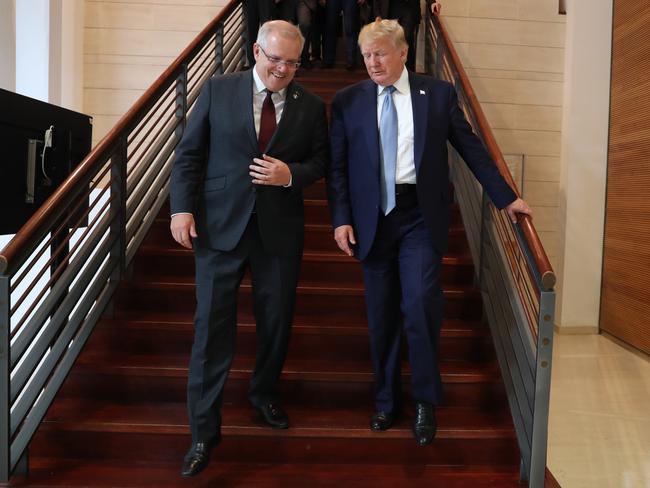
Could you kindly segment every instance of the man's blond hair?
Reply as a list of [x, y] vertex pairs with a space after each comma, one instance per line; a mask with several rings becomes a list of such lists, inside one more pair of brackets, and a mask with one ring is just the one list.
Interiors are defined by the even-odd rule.
[[358, 45], [361, 47], [363, 43], [370, 42], [374, 42], [380, 39], [385, 38], [390, 39], [396, 48], [408, 47], [405, 37], [404, 30], [397, 20], [382, 19], [378, 17], [375, 21], [364, 26], [361, 30], [358, 37]]

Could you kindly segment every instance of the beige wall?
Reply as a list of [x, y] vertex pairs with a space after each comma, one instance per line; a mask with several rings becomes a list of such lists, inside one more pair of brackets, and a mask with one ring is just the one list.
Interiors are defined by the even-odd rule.
[[220, 10], [227, 2], [222, 0], [85, 0], [85, 10], [83, 60], [84, 83], [83, 98], [84, 112], [94, 117], [93, 145], [98, 142], [136, 100]]
[[554, 0], [450, 0], [443, 3], [443, 17], [469, 77], [506, 159], [512, 161], [523, 160], [523, 196], [533, 207], [535, 225], [553, 265], [557, 267], [559, 251], [558, 198], [559, 187], [564, 65], [565, 16], [558, 15], [558, 2]]

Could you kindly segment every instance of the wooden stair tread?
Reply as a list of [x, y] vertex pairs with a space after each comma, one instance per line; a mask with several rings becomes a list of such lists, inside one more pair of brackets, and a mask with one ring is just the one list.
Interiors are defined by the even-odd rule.
[[[303, 282], [299, 283], [296, 291], [298, 295], [302, 294], [309, 295], [349, 295], [363, 297], [364, 293], [363, 285], [348, 284], [337, 286], [318, 283]], [[180, 291], [185, 290], [193, 290], [195, 286], [194, 281], [187, 281], [178, 276], [167, 276], [163, 277], [156, 277], [151, 280], [137, 279], [125, 285], [125, 289], [156, 289], [163, 290], [176, 289]], [[457, 298], [461, 297], [476, 298], [480, 297], [479, 291], [472, 286], [449, 286], [444, 286], [443, 292], [446, 298]], [[240, 287], [240, 291], [249, 292], [253, 289], [250, 282], [243, 281]]]
[[[297, 437], [374, 438], [410, 438], [413, 418], [410, 411], [405, 411], [390, 430], [377, 434], [368, 428], [369, 416], [372, 412], [371, 404], [364, 408], [325, 409], [297, 407], [288, 402], [283, 405], [290, 417], [291, 427], [285, 430], [273, 430], [262, 424], [252, 407], [224, 405], [222, 409], [223, 420], [222, 433], [226, 435]], [[182, 403], [145, 403], [131, 404], [98, 402], [86, 399], [60, 399], [49, 411], [43, 425], [45, 429], [174, 434], [186, 435], [189, 431], [186, 405]], [[473, 438], [512, 437], [514, 433], [509, 413], [501, 411], [487, 411], [469, 408], [442, 408], [437, 408], [438, 438]]]
[[[328, 251], [324, 250], [320, 251], [308, 250], [304, 250], [302, 257], [302, 261], [320, 262], [333, 262], [348, 263], [355, 266], [362, 266], [357, 259], [346, 255], [340, 251]], [[182, 257], [193, 256], [193, 250], [180, 247], [171, 247], [164, 245], [159, 246], [147, 245], [142, 245], [138, 252], [139, 255], [151, 255], [163, 257], [169, 257], [180, 256]], [[469, 253], [446, 255], [443, 258], [443, 264], [454, 265], [473, 265], [473, 260]]]
[[[189, 353], [184, 355], [161, 355], [125, 354], [119, 355], [106, 352], [86, 351], [77, 360], [78, 364], [96, 373], [143, 375], [187, 378]], [[281, 380], [307, 379], [312, 380], [327, 380], [372, 381], [372, 368], [368, 361], [340, 360], [335, 362], [318, 358], [286, 358]], [[491, 381], [499, 377], [498, 366], [495, 361], [484, 362], [458, 361], [440, 361], [440, 370], [444, 382], [474, 382]], [[248, 378], [252, 372], [255, 360], [253, 355], [248, 356], [236, 355], [230, 370], [230, 378]], [[402, 365], [403, 377], [410, 377], [410, 369], [407, 362]]]
[[[117, 318], [104, 318], [96, 327], [139, 329], [155, 331], [187, 331], [193, 334], [193, 316], [186, 314], [180, 314], [173, 316], [166, 314], [157, 315], [149, 313], [145, 313]], [[366, 324], [356, 325], [333, 325], [320, 323], [313, 318], [307, 322], [301, 321], [295, 321], [292, 327], [292, 334], [310, 334], [364, 336], [369, 336]], [[440, 337], [485, 337], [490, 335], [488, 328], [478, 322], [449, 319], [443, 321]], [[253, 317], [240, 314], [238, 321], [238, 329], [253, 333], [255, 329], [255, 321]]]
[[[122, 312], [117, 318], [104, 318], [103, 320], [116, 325], [120, 324], [141, 323], [178, 324], [193, 324], [193, 314], [189, 312], [172, 312], [168, 313], [142, 310], [130, 310]], [[294, 327], [319, 327], [323, 329], [331, 327], [341, 327], [361, 329], [367, 333], [367, 322], [360, 323], [356, 320], [347, 322], [340, 320], [334, 321], [326, 316], [318, 316], [306, 317], [298, 316], [293, 320]], [[483, 331], [489, 335], [489, 328], [479, 321], [445, 318], [442, 325], [442, 334], [446, 330], [456, 330], [459, 334], [463, 331]], [[256, 322], [250, 310], [238, 310], [238, 324], [245, 325], [251, 325]]]
[[384, 464], [345, 464], [225, 462], [216, 459], [197, 479], [187, 480], [179, 478], [179, 462], [142, 463], [113, 460], [92, 461], [73, 459], [36, 458], [31, 461], [29, 478], [13, 480], [12, 486], [86, 486], [91, 478], [95, 487], [165, 487], [210, 486], [255, 488], [278, 487], [296, 488], [305, 486], [305, 480], [309, 480], [309, 486], [336, 488], [344, 487], [355, 488], [388, 488], [411, 487], [415, 484], [453, 488], [521, 487], [518, 469], [506, 466], [444, 466], [418, 465], [397, 467]]

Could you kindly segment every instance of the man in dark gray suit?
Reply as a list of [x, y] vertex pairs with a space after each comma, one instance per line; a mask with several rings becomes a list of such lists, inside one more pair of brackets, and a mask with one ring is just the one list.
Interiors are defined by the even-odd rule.
[[222, 392], [233, 356], [236, 331], [237, 293], [246, 267], [250, 265], [258, 342], [256, 362], [249, 389], [249, 399], [265, 423], [274, 428], [288, 428], [288, 417], [278, 402], [275, 389], [285, 358], [289, 337], [303, 245], [304, 217], [302, 188], [323, 176], [328, 160], [327, 122], [324, 102], [292, 81], [298, 67], [304, 41], [298, 28], [284, 21], [272, 21], [261, 26], [254, 49], [256, 65], [252, 70], [212, 78], [202, 90], [177, 151], [172, 171], [170, 198], [172, 216], [171, 231], [176, 242], [195, 251], [197, 308], [195, 315], [195, 334], [189, 367], [188, 404], [192, 445], [184, 460], [182, 475], [193, 476], [207, 465], [211, 449], [220, 439]]

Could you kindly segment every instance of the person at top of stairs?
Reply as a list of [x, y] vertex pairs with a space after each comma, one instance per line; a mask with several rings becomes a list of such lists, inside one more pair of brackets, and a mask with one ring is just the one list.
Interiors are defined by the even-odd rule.
[[371, 430], [382, 431], [390, 428], [400, 409], [400, 345], [403, 326], [408, 343], [412, 383], [411, 391], [416, 411], [413, 432], [419, 445], [431, 443], [436, 433], [435, 406], [441, 403], [442, 385], [437, 358], [437, 347], [443, 315], [443, 295], [440, 282], [442, 258], [447, 247], [450, 197], [447, 140], [456, 148], [498, 208], [505, 208], [513, 222], [517, 213], [530, 214], [530, 208], [508, 185], [459, 108], [455, 90], [449, 83], [408, 71], [405, 67], [408, 48], [402, 27], [394, 20], [378, 20], [364, 27], [359, 36], [359, 45], [370, 79], [340, 90], [334, 97], [330, 126], [332, 159], [328, 175], [328, 196], [335, 238], [339, 248], [349, 255], [354, 255], [362, 262], [375, 384], [375, 413], [371, 418]]
[[202, 90], [177, 150], [171, 177], [170, 204], [172, 216], [171, 231], [175, 240], [185, 247], [194, 249], [196, 270], [196, 293], [195, 332], [189, 367], [188, 404], [192, 444], [184, 460], [182, 471], [183, 476], [194, 476], [207, 465], [211, 449], [220, 441], [222, 393], [234, 352], [237, 308], [236, 297], [246, 266], [250, 267], [253, 285], [254, 309], [258, 339], [256, 364], [250, 383], [249, 400], [264, 422], [274, 428], [288, 428], [289, 421], [274, 391], [287, 351], [303, 245], [304, 221], [302, 188], [323, 177], [328, 160], [327, 120], [324, 102], [293, 81], [300, 59], [304, 40], [298, 28], [284, 21], [270, 21], [261, 26], [254, 49], [255, 69], [211, 78]]

